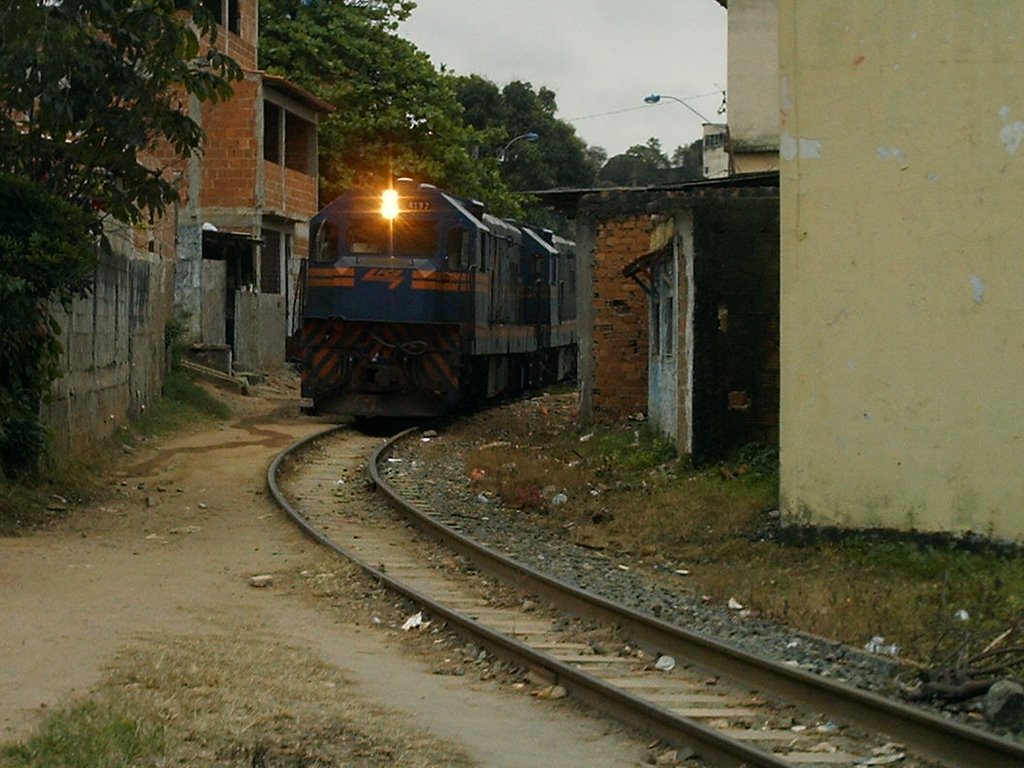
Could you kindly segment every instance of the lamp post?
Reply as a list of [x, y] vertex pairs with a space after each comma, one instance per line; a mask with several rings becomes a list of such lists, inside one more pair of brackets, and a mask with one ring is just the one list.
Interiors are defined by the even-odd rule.
[[644, 102], [651, 105], [658, 104], [661, 100], [666, 99], [678, 102], [699, 117], [705, 123], [711, 123], [712, 121], [703, 115], [690, 105], [684, 100], [677, 97], [661, 94], [653, 93], [643, 98]]
[[504, 163], [506, 159], [508, 149], [516, 142], [520, 140], [524, 140], [534, 142], [539, 139], [539, 134], [531, 131], [519, 135], [507, 142], [497, 157], [498, 161]]

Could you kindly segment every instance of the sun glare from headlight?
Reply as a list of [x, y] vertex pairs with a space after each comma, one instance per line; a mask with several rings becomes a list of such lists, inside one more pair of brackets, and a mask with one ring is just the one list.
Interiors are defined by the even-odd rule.
[[399, 211], [399, 199], [398, 192], [394, 189], [387, 189], [382, 193], [381, 214], [385, 218], [391, 220], [395, 219], [398, 215]]

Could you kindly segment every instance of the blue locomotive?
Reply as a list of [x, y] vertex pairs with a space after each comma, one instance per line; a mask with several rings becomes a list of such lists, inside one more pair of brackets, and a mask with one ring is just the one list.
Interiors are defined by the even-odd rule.
[[434, 416], [464, 402], [481, 400], [572, 377], [576, 367], [576, 265], [573, 243], [544, 230], [489, 215], [480, 202], [457, 198], [433, 186], [402, 179], [386, 192], [350, 191], [336, 199], [310, 221], [310, 257], [305, 279], [303, 323], [300, 334], [303, 399], [318, 412], [363, 417]]

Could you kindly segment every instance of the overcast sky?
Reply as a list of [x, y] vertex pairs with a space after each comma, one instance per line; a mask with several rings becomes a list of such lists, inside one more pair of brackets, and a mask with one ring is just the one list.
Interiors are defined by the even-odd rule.
[[558, 118], [571, 122], [586, 144], [603, 147], [610, 157], [655, 136], [667, 153], [702, 136], [702, 119], [679, 103], [667, 99], [652, 107], [643, 103], [643, 96], [656, 92], [681, 98], [711, 121], [725, 121], [717, 113], [726, 83], [726, 10], [713, 0], [419, 0], [411, 18], [400, 27], [399, 33], [429, 55], [436, 67], [443, 65], [457, 74], [479, 74], [501, 86], [516, 79], [552, 89], [557, 94]]

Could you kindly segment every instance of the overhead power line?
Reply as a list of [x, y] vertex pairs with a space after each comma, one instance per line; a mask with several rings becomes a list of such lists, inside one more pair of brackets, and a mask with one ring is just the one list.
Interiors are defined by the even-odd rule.
[[[648, 109], [654, 105], [646, 105], [635, 106], [593, 114], [570, 118], [563, 118], [564, 122], [575, 122], [634, 111]], [[711, 92], [685, 97], [681, 100], [685, 101], [694, 99], [720, 95], [723, 91], [717, 90]]]

